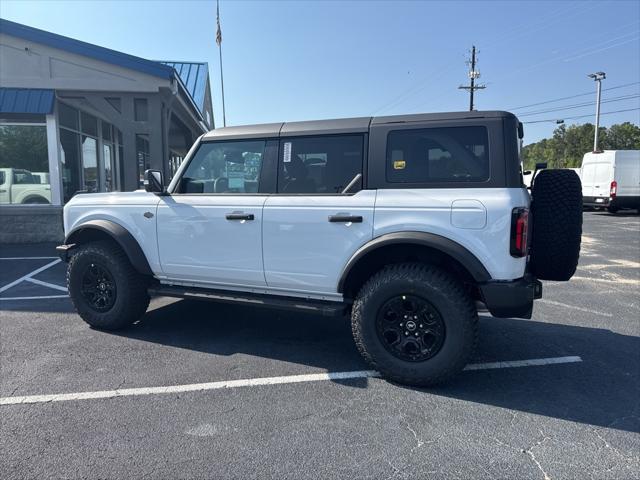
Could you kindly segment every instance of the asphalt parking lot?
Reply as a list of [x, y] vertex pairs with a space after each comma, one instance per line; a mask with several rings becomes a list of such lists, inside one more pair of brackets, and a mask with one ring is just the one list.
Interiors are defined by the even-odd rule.
[[[121, 333], [106, 333], [88, 328], [74, 312], [64, 288], [64, 264], [57, 262], [51, 245], [0, 246], [0, 478], [87, 477], [114, 478], [448, 478], [619, 479], [640, 478], [640, 215], [587, 212], [585, 218], [580, 269], [570, 283], [545, 282], [544, 299], [536, 303], [532, 320], [481, 318], [481, 338], [473, 367], [448, 385], [428, 390], [402, 387], [372, 376], [353, 344], [348, 320], [295, 313], [161, 298], [154, 300], [144, 319]], [[342, 379], [336, 372], [361, 372]]]

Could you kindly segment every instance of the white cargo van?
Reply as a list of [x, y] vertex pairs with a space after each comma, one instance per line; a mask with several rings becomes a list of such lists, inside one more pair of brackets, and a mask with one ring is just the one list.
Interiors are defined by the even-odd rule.
[[612, 214], [624, 208], [640, 209], [640, 150], [609, 150], [598, 153], [586, 153], [583, 158], [580, 176], [582, 181], [583, 202], [585, 206], [606, 207]]

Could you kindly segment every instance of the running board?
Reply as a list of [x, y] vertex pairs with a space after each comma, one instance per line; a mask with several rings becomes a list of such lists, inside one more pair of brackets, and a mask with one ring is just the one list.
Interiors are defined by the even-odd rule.
[[149, 296], [164, 296], [189, 299], [196, 299], [227, 303], [241, 304], [251, 306], [300, 311], [327, 316], [342, 316], [346, 314], [349, 304], [344, 302], [334, 302], [281, 296], [276, 296], [208, 289], [203, 288], [162, 285], [155, 285], [148, 288]]

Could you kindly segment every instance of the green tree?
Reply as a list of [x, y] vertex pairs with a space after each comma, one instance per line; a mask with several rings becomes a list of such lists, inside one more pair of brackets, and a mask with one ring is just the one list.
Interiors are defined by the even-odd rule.
[[[522, 153], [522, 158], [526, 169], [534, 169], [536, 162], [546, 162], [549, 168], [575, 168], [580, 166], [585, 153], [592, 151], [595, 127], [591, 122], [580, 125], [572, 125], [567, 127], [563, 124], [555, 129], [552, 137], [524, 146]], [[599, 148], [613, 150], [640, 149], [640, 127], [628, 122], [614, 125], [608, 129], [600, 126], [599, 135]]]
[[606, 149], [615, 150], [640, 150], [640, 127], [629, 122], [625, 122], [625, 123], [613, 125], [608, 129], [606, 139], [604, 145]]
[[35, 126], [1, 125], [0, 128], [0, 168], [19, 168], [28, 170], [34, 172], [48, 171], [47, 143], [46, 138], [46, 131], [45, 127]]

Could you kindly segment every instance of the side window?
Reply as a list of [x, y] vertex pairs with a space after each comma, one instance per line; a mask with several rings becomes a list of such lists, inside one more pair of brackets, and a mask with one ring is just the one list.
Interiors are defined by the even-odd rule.
[[255, 141], [229, 141], [202, 143], [189, 164], [180, 181], [179, 193], [225, 193], [229, 194], [240, 193], [254, 193], [258, 192], [260, 174], [266, 141], [261, 140]]
[[488, 144], [488, 133], [486, 128], [481, 126], [472, 126], [468, 127], [454, 127], [391, 131], [387, 136], [386, 177], [388, 182], [405, 183], [486, 182], [490, 176]]
[[[333, 135], [332, 136], [296, 137], [281, 139], [278, 172], [278, 193], [287, 193], [298, 194], [302, 193], [331, 194], [340, 193], [354, 178], [358, 174], [362, 172], [363, 164], [363, 135]], [[361, 187], [362, 181], [350, 191], [358, 191]]]
[[5, 173], [4, 171], [0, 171], [0, 185], [3, 185], [5, 182], [6, 176], [5, 178]]

